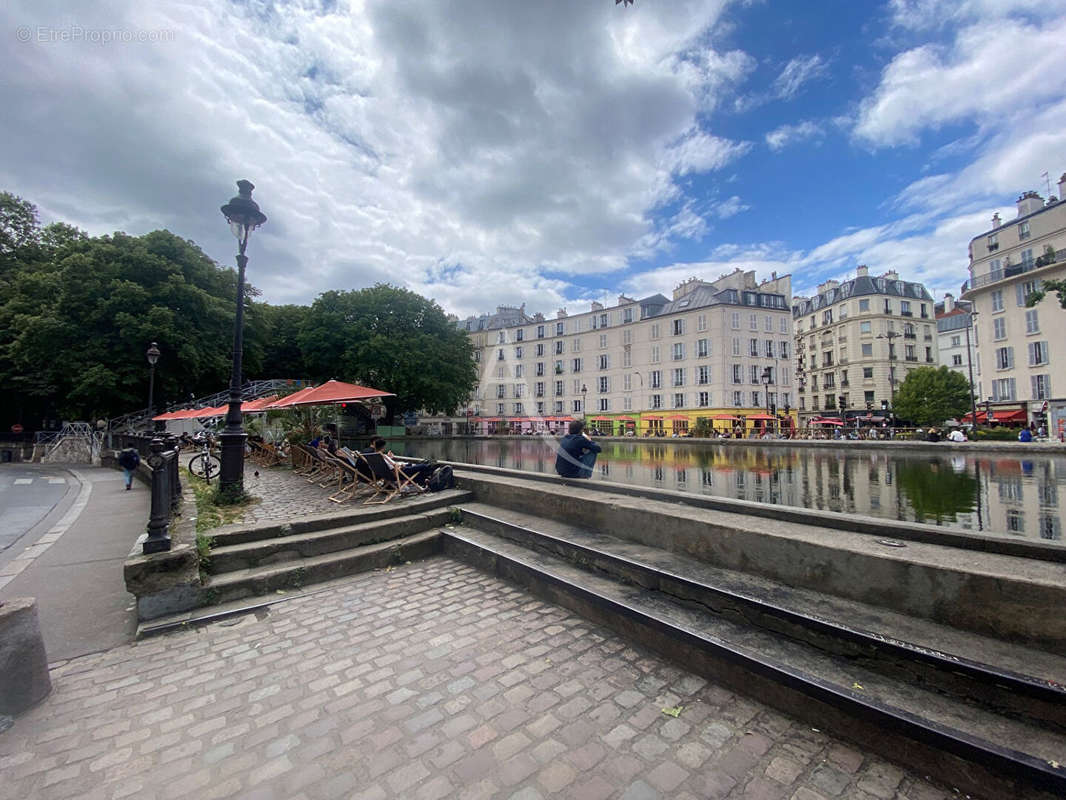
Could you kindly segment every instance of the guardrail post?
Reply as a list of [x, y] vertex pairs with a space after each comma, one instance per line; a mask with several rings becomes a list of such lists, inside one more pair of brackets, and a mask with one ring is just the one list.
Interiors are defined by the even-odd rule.
[[164, 452], [164, 441], [159, 438], [153, 438], [150, 444], [150, 453], [147, 462], [152, 471], [150, 518], [147, 527], [147, 537], [142, 546], [142, 553], [149, 554], [171, 550], [171, 539], [168, 531], [171, 507], [170, 468], [169, 461]]
[[180, 468], [178, 448], [178, 439], [174, 434], [165, 434], [166, 454], [169, 472], [170, 482], [170, 500], [172, 508], [180, 502], [182, 488], [180, 480]]

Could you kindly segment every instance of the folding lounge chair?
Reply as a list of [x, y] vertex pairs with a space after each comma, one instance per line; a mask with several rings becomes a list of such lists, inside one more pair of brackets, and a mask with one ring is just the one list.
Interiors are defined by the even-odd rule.
[[365, 463], [360, 471], [360, 462], [353, 459], [351, 461], [346, 453], [339, 449], [336, 455], [326, 456], [334, 461], [337, 472], [337, 490], [327, 498], [331, 501], [340, 503], [360, 493], [373, 489], [373, 477], [368, 473]]
[[403, 472], [399, 465], [390, 467], [381, 453], [358, 453], [359, 458], [366, 463], [369, 472], [373, 477], [375, 493], [366, 499], [363, 504], [384, 504], [411, 486], [418, 494], [425, 490], [414, 482], [414, 477]]

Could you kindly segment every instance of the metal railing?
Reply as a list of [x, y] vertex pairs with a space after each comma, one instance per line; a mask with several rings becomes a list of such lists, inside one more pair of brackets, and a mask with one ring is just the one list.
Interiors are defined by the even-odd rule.
[[171, 518], [181, 498], [181, 490], [177, 438], [172, 436], [152, 438], [148, 446], [149, 454], [146, 461], [151, 471], [151, 508], [147, 529], [147, 537], [142, 545], [142, 553], [149, 554], [171, 550], [171, 540], [169, 529]]
[[964, 292], [1038, 269], [1062, 261], [1066, 256], [1066, 249], [1056, 251], [1052, 259], [1048, 261], [1046, 256], [1041, 256], [1031, 261], [1026, 261], [1019, 264], [1006, 266], [982, 275], [976, 276], [963, 283], [962, 290]]

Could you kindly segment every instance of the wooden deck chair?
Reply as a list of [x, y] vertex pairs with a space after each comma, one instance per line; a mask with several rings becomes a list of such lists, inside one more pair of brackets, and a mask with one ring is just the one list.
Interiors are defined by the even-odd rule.
[[304, 445], [296, 443], [291, 446], [290, 454], [294, 473], [300, 475], [304, 475], [314, 468], [315, 464], [310, 453], [308, 448]]
[[337, 490], [327, 498], [333, 502], [340, 503], [359, 494], [374, 490], [374, 478], [367, 470], [365, 463], [359, 461], [344, 448], [339, 448], [337, 454], [330, 457], [336, 460], [338, 471], [338, 479]]
[[397, 465], [390, 467], [381, 453], [373, 452], [356, 454], [367, 464], [370, 473], [373, 477], [375, 493], [366, 499], [363, 504], [383, 504], [409, 488], [413, 488], [417, 494], [425, 490], [416, 484], [413, 476], [408, 475]]

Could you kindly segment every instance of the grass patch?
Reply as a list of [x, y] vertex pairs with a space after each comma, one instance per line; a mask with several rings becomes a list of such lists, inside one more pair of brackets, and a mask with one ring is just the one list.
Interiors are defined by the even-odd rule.
[[190, 476], [187, 479], [195, 494], [197, 510], [196, 529], [197, 534], [224, 525], [239, 521], [245, 510], [256, 500], [247, 495], [238, 503], [219, 503], [217, 487], [199, 478]]

